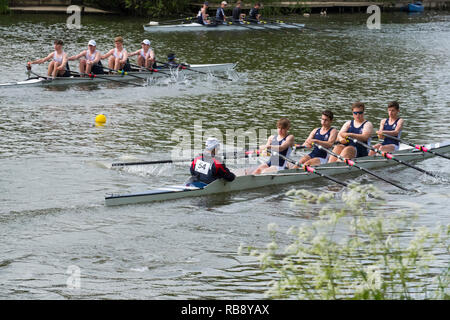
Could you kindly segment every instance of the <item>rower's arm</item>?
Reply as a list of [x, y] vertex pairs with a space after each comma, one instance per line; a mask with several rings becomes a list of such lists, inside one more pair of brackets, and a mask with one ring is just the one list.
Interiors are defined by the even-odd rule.
[[305, 146], [308, 148], [312, 148], [312, 144], [310, 143], [315, 142], [312, 140], [314, 140], [313, 138], [318, 128], [316, 128], [312, 130], [308, 137], [303, 144]]
[[95, 58], [93, 62], [93, 64], [97, 64], [101, 59], [101, 53], [99, 52], [97, 52]]
[[368, 121], [364, 126], [363, 130], [361, 134], [349, 133], [347, 133], [347, 136], [361, 141], [368, 141], [372, 135], [373, 131], [373, 127], [372, 123]]
[[345, 136], [342, 135], [345, 134], [346, 134], [348, 130], [350, 125], [350, 121], [347, 121], [342, 127], [338, 134], [337, 141], [343, 144], [347, 144], [347, 140]]
[[66, 67], [68, 60], [67, 54], [65, 54], [64, 53], [63, 58], [61, 65], [56, 69], [61, 70], [65, 70], [66, 68]]
[[313, 142], [316, 144], [318, 144], [326, 148], [331, 148], [336, 140], [337, 138], [338, 133], [336, 129], [333, 129], [330, 134], [329, 139], [326, 141], [319, 140], [315, 139], [312, 139], [312, 143]]
[[76, 55], [72, 56], [68, 58], [68, 61], [78, 60], [79, 59], [84, 55], [86, 55], [86, 51], [82, 51], [82, 52]]
[[41, 64], [53, 58], [54, 52], [53, 52], [51, 53], [50, 53], [47, 57], [28, 62], [29, 65], [34, 64]]
[[115, 49], [112, 49], [104, 55], [101, 56], [101, 58], [102, 60], [107, 58], [113, 54], [114, 50]]
[[140, 52], [140, 50], [138, 50], [136, 51], [129, 54], [128, 53], [128, 57], [131, 57], [139, 54]]
[[382, 130], [382, 128], [381, 127], [380, 132], [380, 133], [382, 137], [383, 133], [388, 134], [394, 136], [398, 136], [403, 127], [403, 119], [399, 119], [396, 126], [395, 130], [391, 131], [387, 130]]
[[378, 132], [377, 130], [377, 134], [379, 139], [383, 139], [383, 135], [381, 134], [383, 130], [386, 119], [382, 119], [380, 122], [380, 127]]
[[155, 54], [154, 50], [150, 49], [150, 58], [151, 60], [155, 60]]
[[294, 137], [293, 135], [289, 135], [286, 139], [281, 145], [277, 146], [271, 145], [270, 149], [279, 152], [281, 152], [285, 150], [294, 145]]

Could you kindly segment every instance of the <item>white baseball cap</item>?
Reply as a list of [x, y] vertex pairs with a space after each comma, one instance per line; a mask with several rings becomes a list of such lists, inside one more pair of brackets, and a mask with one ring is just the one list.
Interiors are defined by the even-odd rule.
[[226, 1], [222, 1], [221, 4], [223, 5], [227, 5], [227, 2]]
[[90, 40], [88, 43], [88, 45], [96, 46], [96, 41], [94, 40]]
[[146, 39], [142, 41], [142, 44], [150, 45], [152, 43], [147, 39]]
[[216, 138], [210, 137], [206, 140], [205, 146], [206, 144], [205, 148], [206, 150], [211, 151], [215, 149], [219, 149], [220, 147], [220, 143]]

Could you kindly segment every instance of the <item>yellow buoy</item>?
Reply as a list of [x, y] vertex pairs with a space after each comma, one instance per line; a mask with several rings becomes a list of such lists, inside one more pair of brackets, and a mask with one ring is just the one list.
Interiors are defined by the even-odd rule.
[[100, 123], [102, 124], [106, 123], [106, 116], [102, 114], [100, 114], [96, 116], [95, 121], [96, 123]]

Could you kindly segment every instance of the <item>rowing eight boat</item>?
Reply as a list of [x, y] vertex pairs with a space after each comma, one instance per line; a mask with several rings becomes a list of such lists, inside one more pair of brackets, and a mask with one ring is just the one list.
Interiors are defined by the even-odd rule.
[[68, 77], [59, 77], [53, 78], [42, 76], [33, 77], [22, 81], [0, 84], [0, 88], [29, 86], [68, 85], [87, 84], [111, 81], [135, 81], [140, 79], [144, 80], [152, 78], [161, 77], [173, 74], [175, 75], [178, 73], [188, 75], [194, 75], [200, 73], [206, 73], [227, 72], [233, 70], [237, 63], [223, 63], [221, 64], [196, 64], [188, 65], [188, 69], [166, 68], [157, 68], [158, 72], [135, 72], [131, 71], [124, 75], [118, 74], [110, 75], [106, 74], [98, 75], [98, 77], [81, 77], [77, 75]]
[[[190, 187], [183, 185], [170, 186], [139, 193], [121, 194], [113, 194], [105, 196], [105, 204], [109, 206], [169, 200], [190, 197], [200, 196], [252, 189], [274, 185], [297, 183], [316, 178], [319, 176], [298, 169], [280, 170], [276, 173], [256, 175], [247, 175], [237, 176], [231, 183], [221, 179], [216, 180], [204, 188]], [[348, 166], [342, 162], [330, 163], [315, 167], [316, 170], [327, 175], [347, 174], [359, 171], [357, 168]], [[403, 161], [421, 160], [434, 156], [429, 153], [424, 153], [405, 145], [401, 145], [400, 150], [392, 154]], [[355, 161], [358, 165], [367, 169], [376, 168], [385, 166], [396, 165], [397, 163], [391, 160], [377, 156], [368, 156], [355, 159]], [[440, 153], [445, 153], [450, 152], [450, 141], [448, 142], [438, 143], [425, 146]]]
[[306, 26], [304, 24], [290, 23], [276, 23], [254, 24], [223, 24], [203, 25], [195, 22], [191, 23], [172, 25], [160, 25], [154, 22], [150, 22], [150, 23], [143, 26], [145, 31], [152, 32], [181, 32], [204, 31], [243, 31], [247, 30], [282, 29], [294, 29], [301, 30]]

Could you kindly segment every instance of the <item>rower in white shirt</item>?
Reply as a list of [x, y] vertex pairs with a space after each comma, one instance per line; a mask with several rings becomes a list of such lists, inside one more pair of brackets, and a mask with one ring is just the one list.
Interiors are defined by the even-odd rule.
[[54, 47], [55, 51], [50, 53], [47, 57], [27, 62], [28, 68], [31, 69], [31, 64], [41, 64], [52, 59], [54, 59], [50, 63], [48, 67], [48, 76], [55, 77], [70, 77], [70, 71], [68, 63], [68, 59], [67, 55], [63, 50], [63, 40], [54, 40]]
[[109, 58], [108, 63], [108, 68], [111, 69], [117, 70], [130, 71], [131, 69], [128, 59], [128, 55], [127, 51], [123, 46], [123, 38], [121, 36], [114, 38], [115, 44], [115, 48], [112, 49], [107, 53], [100, 58], [103, 59]]
[[142, 48], [128, 55], [129, 57], [133, 56], [138, 55], [138, 57], [137, 62], [138, 66], [146, 68], [155, 68], [156, 66], [156, 59], [154, 51], [150, 46], [151, 44], [150, 40], [146, 39], [141, 42]]
[[77, 55], [72, 56], [68, 58], [69, 61], [78, 60], [80, 59], [79, 68], [80, 73], [89, 74], [91, 73], [96, 74], [104, 74], [103, 67], [101, 61], [101, 54], [96, 48], [96, 41], [91, 39], [88, 43], [88, 49], [84, 50]]

